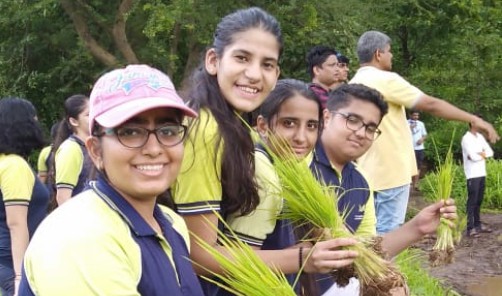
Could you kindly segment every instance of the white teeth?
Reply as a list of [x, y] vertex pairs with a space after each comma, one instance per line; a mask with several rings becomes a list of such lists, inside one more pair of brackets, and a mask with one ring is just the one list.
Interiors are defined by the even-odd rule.
[[243, 91], [251, 93], [253, 93], [253, 94], [258, 92], [258, 90], [257, 89], [248, 87], [240, 86], [239, 88]]
[[162, 169], [163, 165], [159, 164], [157, 165], [137, 165], [136, 168], [142, 171], [157, 171]]

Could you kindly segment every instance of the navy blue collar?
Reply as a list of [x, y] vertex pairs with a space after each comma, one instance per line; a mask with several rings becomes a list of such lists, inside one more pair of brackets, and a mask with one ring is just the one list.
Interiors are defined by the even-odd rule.
[[70, 135], [69, 139], [74, 141], [84, 148], [85, 150], [85, 143], [79, 138], [73, 134], [71, 135]]
[[[156, 232], [131, 205], [128, 201], [123, 198], [105, 179], [100, 173], [97, 180], [90, 183], [91, 188], [114, 210], [121, 216], [123, 220], [127, 223], [137, 236], [155, 236]], [[158, 205], [155, 205], [154, 212], [154, 216], [161, 226], [167, 217], [163, 214]]]
[[[314, 162], [321, 164], [324, 166], [329, 167], [330, 169], [335, 171], [327, 155], [323, 145], [321, 139], [318, 139], [314, 149], [314, 155], [313, 153]], [[351, 161], [347, 163], [346, 163], [343, 168], [341, 174], [342, 176], [349, 171], [355, 168], [355, 164]]]

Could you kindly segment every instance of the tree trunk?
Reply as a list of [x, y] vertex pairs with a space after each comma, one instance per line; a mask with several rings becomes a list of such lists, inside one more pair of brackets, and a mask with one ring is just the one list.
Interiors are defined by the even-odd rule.
[[129, 43], [127, 38], [126, 31], [126, 14], [130, 12], [133, 6], [133, 0], [123, 0], [120, 5], [115, 19], [115, 23], [113, 27], [112, 33], [115, 44], [117, 48], [122, 54], [128, 64], [135, 64], [140, 63], [135, 53]]
[[400, 26], [398, 35], [400, 39], [404, 63], [405, 71], [408, 72], [410, 68], [412, 61], [413, 58], [410, 52], [408, 45], [408, 28], [405, 26]]
[[75, 6], [73, 0], [59, 0], [62, 6], [65, 11], [69, 16], [72, 21], [79, 36], [83, 41], [85, 46], [91, 53], [94, 57], [104, 64], [109, 67], [113, 67], [119, 65], [119, 61], [116, 57], [101, 46], [92, 36], [90, 32], [87, 24], [83, 16], [79, 12]]
[[171, 41], [170, 44], [170, 53], [168, 59], [166, 73], [172, 78], [174, 78], [174, 75], [176, 71], [176, 65], [175, 60], [172, 58], [178, 55], [178, 48], [180, 37], [180, 23], [176, 22], [174, 25], [171, 36], [173, 36]]

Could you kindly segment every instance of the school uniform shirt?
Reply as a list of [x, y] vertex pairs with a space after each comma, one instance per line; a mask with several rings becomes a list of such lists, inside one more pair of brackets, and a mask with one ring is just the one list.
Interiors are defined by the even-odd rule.
[[49, 194], [46, 188], [35, 175], [34, 171], [22, 157], [14, 154], [0, 154], [0, 250], [0, 265], [6, 266], [13, 269], [10, 232], [6, 220], [6, 206], [15, 205], [23, 205], [28, 207], [27, 220], [29, 235], [32, 236], [38, 226], [47, 214], [49, 202]]
[[378, 90], [383, 96], [388, 105], [388, 112], [383, 118], [378, 128], [382, 131], [381, 136], [375, 141], [365, 154], [358, 159], [358, 165], [366, 172], [369, 179], [372, 183], [374, 190], [384, 190], [399, 187], [410, 183], [412, 176], [417, 174], [417, 167], [412, 142], [411, 132], [407, 122], [405, 108], [412, 108], [417, 102], [423, 92], [416, 87], [412, 85], [396, 73], [388, 71], [384, 71], [371, 66], [367, 66], [359, 68], [349, 83], [359, 83]]
[[55, 172], [56, 188], [65, 188], [73, 190], [72, 193], [73, 197], [84, 190], [88, 182], [89, 174], [93, 165], [91, 161], [84, 143], [80, 139], [73, 135], [66, 139], [57, 150], [55, 154], [55, 166], [56, 170]]
[[184, 220], [170, 209], [156, 205], [154, 211], [154, 217], [162, 229], [162, 233], [156, 233], [130, 204], [100, 176], [97, 181], [90, 183], [90, 189], [83, 192], [52, 212], [40, 226], [26, 252], [19, 295], [59, 296], [66, 295], [136, 295], [163, 296], [167, 295], [202, 296], [203, 294], [189, 259], [189, 242], [188, 233]]
[[484, 158], [478, 153], [485, 152], [486, 158], [493, 156], [493, 151], [481, 133], [473, 133], [468, 130], [463, 137], [461, 142], [463, 158], [463, 162], [464, 172], [467, 179], [482, 177], [486, 177], [486, 162]]
[[[266, 151], [263, 146], [259, 145], [255, 149], [255, 175], [258, 185], [258, 190], [260, 201], [256, 209], [251, 213], [244, 216], [233, 214], [229, 215], [226, 222], [241, 240], [252, 246], [261, 248], [265, 245], [266, 248], [281, 249], [286, 248], [294, 244], [295, 240], [291, 237], [293, 232], [286, 231], [285, 235], [281, 238], [275, 238], [270, 236], [273, 234], [277, 235], [280, 230], [275, 228], [286, 228], [288, 224], [284, 225], [283, 220], [277, 219], [283, 208], [283, 200], [281, 194], [282, 193], [279, 177], [274, 168], [271, 157]], [[280, 242], [286, 240], [285, 244]], [[274, 243], [269, 242], [274, 240]]]
[[212, 213], [213, 211], [220, 211], [222, 196], [221, 175], [222, 153], [225, 144], [222, 139], [217, 151], [215, 146], [219, 137], [218, 125], [212, 114], [207, 109], [201, 109], [197, 120], [191, 124], [187, 140], [185, 142], [184, 155], [180, 172], [172, 189], [173, 199], [177, 206], [177, 211], [182, 215]]
[[[358, 236], [369, 237], [376, 235], [376, 216], [375, 212], [373, 192], [366, 178], [362, 172], [354, 162], [350, 162], [345, 165], [341, 173], [337, 172], [330, 162], [320, 140], [316, 144], [310, 166], [312, 172], [318, 180], [327, 186], [334, 187], [338, 200], [338, 211], [345, 214], [346, 219], [345, 224], [350, 231]], [[323, 293], [333, 286], [334, 280], [324, 274], [316, 274], [316, 277], [319, 290]]]
[[353, 162], [348, 162], [340, 173], [333, 167], [328, 158], [320, 140], [316, 144], [310, 166], [311, 171], [318, 180], [327, 186], [334, 187], [338, 200], [338, 209], [340, 213], [345, 213], [346, 217], [345, 223], [349, 230], [359, 236], [372, 236], [376, 235], [376, 217], [375, 213], [373, 191], [361, 169]]
[[37, 161], [37, 169], [39, 173], [47, 173], [48, 171], [48, 165], [47, 161], [51, 150], [52, 149], [52, 145], [44, 147], [40, 152]]

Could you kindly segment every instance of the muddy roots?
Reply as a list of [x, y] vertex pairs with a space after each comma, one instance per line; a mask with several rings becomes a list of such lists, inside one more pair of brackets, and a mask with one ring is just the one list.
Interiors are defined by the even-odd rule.
[[[394, 265], [389, 260], [387, 264], [387, 269], [384, 275], [380, 278], [373, 279], [373, 281], [366, 283], [360, 282], [361, 288], [360, 293], [364, 296], [389, 296], [400, 295], [404, 296], [409, 294], [408, 288], [404, 277]], [[351, 277], [358, 277], [354, 270], [353, 265], [349, 266], [349, 267], [338, 269], [331, 274], [338, 286], [343, 287], [347, 285]], [[366, 241], [365, 245], [383, 258], [387, 258], [387, 254], [384, 253], [381, 246], [382, 237], [375, 237], [370, 240]]]
[[434, 267], [440, 266], [448, 264], [453, 263], [454, 259], [454, 249], [450, 247], [445, 250], [432, 250], [429, 255], [429, 261], [431, 266]]
[[[400, 272], [397, 267], [394, 266], [392, 262], [388, 261], [388, 268], [386, 273], [383, 278], [376, 279], [369, 283], [361, 283], [361, 295], [366, 296], [376, 296], [409, 295], [409, 291], [404, 277]], [[366, 245], [383, 258], [388, 260], [388, 256], [382, 249], [381, 242], [382, 244], [382, 237], [378, 236], [366, 242]]]

